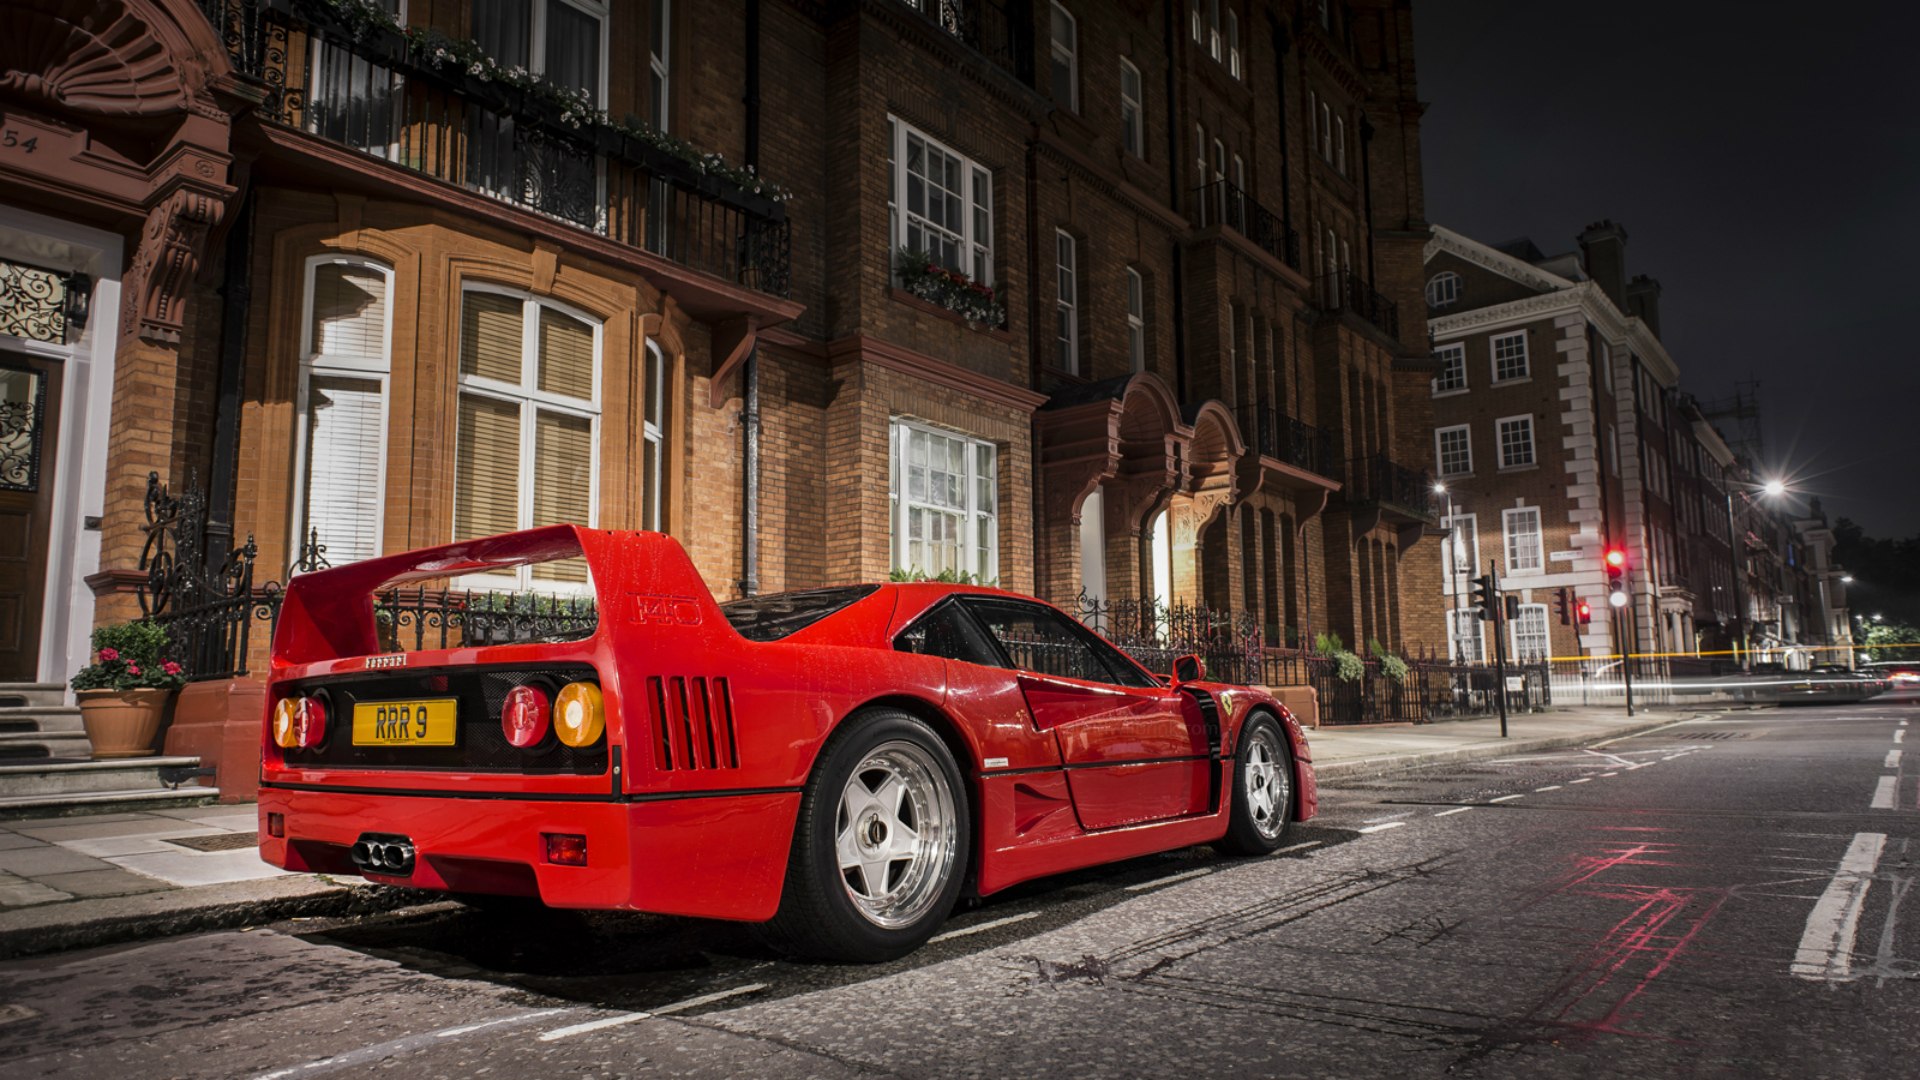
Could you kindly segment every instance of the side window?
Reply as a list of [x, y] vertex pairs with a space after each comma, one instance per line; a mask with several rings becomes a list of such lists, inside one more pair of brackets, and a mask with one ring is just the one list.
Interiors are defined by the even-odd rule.
[[895, 651], [910, 652], [994, 667], [1000, 666], [1002, 662], [999, 652], [975, 622], [956, 602], [950, 600], [935, 606], [898, 635], [895, 640]]
[[1137, 668], [1076, 623], [1052, 609], [1038, 605], [998, 599], [970, 599], [964, 602], [968, 610], [984, 625], [1016, 669], [1087, 681], [1142, 687], [1158, 685]]

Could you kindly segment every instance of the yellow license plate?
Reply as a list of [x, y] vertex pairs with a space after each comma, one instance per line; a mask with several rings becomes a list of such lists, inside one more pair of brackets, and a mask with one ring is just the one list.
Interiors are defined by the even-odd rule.
[[456, 742], [457, 699], [430, 699], [410, 701], [356, 702], [353, 713], [353, 744], [357, 746], [453, 746]]

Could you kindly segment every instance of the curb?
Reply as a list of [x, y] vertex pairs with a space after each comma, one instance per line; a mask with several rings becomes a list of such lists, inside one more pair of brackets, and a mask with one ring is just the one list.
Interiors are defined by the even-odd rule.
[[1458, 764], [1507, 756], [1511, 754], [1589, 746], [1638, 735], [1710, 714], [1693, 713], [1688, 715], [1668, 716], [1607, 731], [1482, 743], [1449, 749], [1315, 764], [1315, 780], [1369, 779], [1441, 764]]
[[294, 917], [334, 917], [383, 912], [420, 903], [434, 896], [411, 889], [343, 882], [312, 874], [188, 888], [125, 897], [88, 899], [23, 908], [0, 915], [0, 961], [44, 954], [191, 933], [255, 926]]

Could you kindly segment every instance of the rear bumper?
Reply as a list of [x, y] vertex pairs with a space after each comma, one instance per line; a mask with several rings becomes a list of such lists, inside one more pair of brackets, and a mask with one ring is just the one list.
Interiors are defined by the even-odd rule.
[[[799, 791], [719, 793], [654, 801], [604, 799], [563, 801], [537, 798], [468, 798], [435, 793], [373, 793], [268, 785], [259, 790], [261, 856], [268, 863], [291, 870], [357, 875], [348, 852], [362, 833], [406, 836], [417, 850], [415, 869], [405, 878], [367, 874], [368, 881], [440, 891], [538, 896], [546, 905], [565, 908], [614, 909], [763, 922], [777, 910], [799, 801]], [[563, 866], [546, 862], [544, 832], [586, 836], [587, 866]], [[284, 837], [270, 836], [268, 814], [283, 815]]]

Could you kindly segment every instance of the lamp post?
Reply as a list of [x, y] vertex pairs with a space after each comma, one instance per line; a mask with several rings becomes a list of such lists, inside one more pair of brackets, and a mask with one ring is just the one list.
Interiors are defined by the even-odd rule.
[[[1445, 498], [1448, 552], [1453, 568], [1452, 578], [1454, 619], [1447, 628], [1450, 654], [1458, 652], [1459, 646], [1458, 614], [1464, 594], [1463, 585], [1467, 575], [1462, 563], [1462, 554], [1458, 540], [1458, 525], [1454, 512], [1452, 494], [1444, 482], [1434, 482], [1432, 492]], [[1449, 655], [1451, 660], [1460, 660], [1466, 658]]]
[[[1744, 572], [1743, 546], [1738, 540], [1734, 522], [1733, 481], [1728, 480], [1725, 487], [1728, 522], [1728, 534], [1734, 581], [1734, 595], [1740, 634], [1736, 648], [1737, 656], [1743, 668], [1749, 666], [1751, 649], [1750, 626], [1746, 603], [1743, 598]], [[1789, 490], [1784, 481], [1774, 477], [1757, 486], [1759, 491], [1770, 498], [1782, 496]]]

